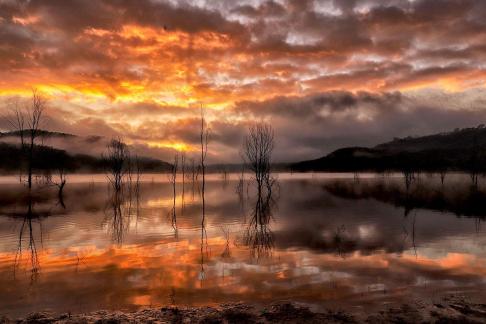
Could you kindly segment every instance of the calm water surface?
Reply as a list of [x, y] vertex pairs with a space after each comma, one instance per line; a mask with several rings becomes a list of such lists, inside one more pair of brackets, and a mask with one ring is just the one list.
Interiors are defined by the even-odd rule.
[[35, 311], [82, 312], [103, 309], [136, 309], [143, 306], [179, 305], [209, 305], [233, 301], [268, 302], [290, 299], [313, 305], [367, 307], [416, 298], [436, 298], [445, 293], [462, 293], [482, 298], [486, 287], [486, 231], [481, 221], [486, 215], [486, 196], [483, 191], [470, 188], [467, 177], [456, 175], [448, 178], [442, 187], [438, 179], [424, 176], [406, 192], [400, 177], [363, 176], [357, 181], [350, 175], [298, 175], [280, 174], [272, 194], [259, 200], [248, 181], [238, 194], [236, 174], [225, 181], [219, 176], [211, 175], [206, 184], [204, 216], [200, 188], [190, 180], [178, 182], [175, 205], [171, 186], [164, 175], [144, 175], [138, 194], [126, 192], [115, 199], [102, 175], [70, 176], [62, 202], [53, 188], [37, 188], [31, 198], [14, 177], [0, 177], [0, 313], [16, 317]]

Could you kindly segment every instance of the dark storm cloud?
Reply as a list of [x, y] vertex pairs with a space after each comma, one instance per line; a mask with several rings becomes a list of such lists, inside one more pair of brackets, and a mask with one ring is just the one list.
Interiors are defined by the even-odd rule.
[[323, 111], [336, 112], [344, 111], [350, 109], [355, 110], [363, 107], [363, 105], [375, 105], [381, 107], [395, 106], [401, 103], [402, 97], [400, 93], [393, 93], [377, 94], [365, 92], [359, 92], [355, 94], [345, 91], [326, 92], [305, 97], [296, 97], [292, 98], [286, 97], [280, 97], [264, 102], [240, 102], [235, 108], [235, 113], [246, 114], [250, 114], [256, 117], [277, 116], [287, 116], [291, 118], [307, 118], [314, 119], [320, 115]]
[[[0, 3], [2, 14], [0, 40], [9, 45], [0, 47], [0, 55], [7, 71], [16, 67], [46, 67], [50, 69], [59, 69], [71, 66], [83, 67], [81, 77], [116, 84], [124, 80], [138, 80], [141, 76], [127, 70], [127, 65], [149, 59], [146, 54], [131, 58], [125, 47], [136, 48], [143, 45], [155, 44], [155, 40], [145, 39], [135, 36], [123, 38], [115, 34], [85, 35], [90, 28], [118, 33], [126, 24], [160, 29], [160, 33], [180, 31], [192, 34], [207, 31], [229, 36], [234, 43], [232, 47], [209, 54], [197, 48], [175, 50], [175, 56], [194, 55], [194, 60], [237, 53], [252, 55], [252, 59], [235, 68], [233, 77], [255, 64], [271, 64], [283, 60], [301, 67], [293, 73], [308, 73], [310, 64], [320, 65], [313, 91], [341, 88], [355, 88], [363, 80], [368, 90], [398, 90], [402, 82], [393, 82], [395, 78], [408, 80], [434, 69], [448, 69], [453, 64], [463, 64], [466, 69], [476, 69], [484, 57], [484, 42], [486, 38], [486, 25], [483, 18], [486, 11], [485, 3], [477, 0], [359, 1], [262, 1], [255, 3], [232, 4], [228, 2], [218, 5], [195, 6], [180, 2], [175, 4], [163, 1], [106, 0], [100, 1], [4, 1]], [[308, 82], [308, 78], [291, 80], [290, 76], [272, 74], [272, 76], [290, 82]], [[107, 90], [112, 96], [124, 90], [119, 87]], [[236, 21], [230, 17], [236, 16], [251, 18], [245, 22]], [[254, 77], [262, 78], [267, 71], [255, 72]], [[442, 75], [436, 74], [424, 82], [431, 82]], [[368, 65], [379, 64], [383, 66], [368, 70]], [[208, 89], [218, 88], [212, 79]], [[157, 55], [167, 55], [167, 50], [160, 50]], [[356, 59], [356, 55], [365, 57], [362, 62]], [[409, 66], [397, 71], [395, 66]], [[452, 77], [463, 71], [458, 69], [456, 74], [447, 74]], [[379, 85], [384, 83], [389, 87], [383, 89]], [[152, 75], [160, 79], [163, 74]]]
[[105, 114], [106, 113], [110, 115], [115, 116], [126, 118], [131, 118], [139, 116], [147, 116], [147, 118], [152, 118], [155, 116], [174, 116], [178, 117], [183, 116], [191, 116], [195, 113], [192, 109], [181, 107], [166, 105], [161, 105], [155, 102], [148, 102], [144, 102], [129, 104], [122, 104], [105, 110]]
[[486, 121], [486, 112], [483, 108], [485, 95], [480, 92], [469, 96], [475, 96], [474, 102], [464, 102], [462, 93], [455, 94], [439, 93], [423, 93], [415, 95], [405, 95], [399, 92], [378, 94], [366, 92], [352, 93], [344, 91], [338, 91], [312, 95], [304, 97], [283, 97], [261, 102], [241, 102], [234, 109], [235, 113], [258, 120], [267, 120], [274, 126], [277, 137], [278, 147], [276, 154], [280, 160], [293, 160], [302, 158], [317, 157], [344, 146], [372, 146], [382, 142], [391, 140], [395, 137], [417, 136], [452, 130], [457, 127], [465, 127], [476, 126]]
[[[344, 91], [334, 91], [299, 97], [280, 97], [260, 102], [248, 101], [237, 103], [231, 112], [212, 112], [214, 119], [209, 125], [211, 131], [210, 142], [212, 162], [226, 161], [231, 162], [239, 161], [239, 154], [248, 126], [254, 121], [266, 120], [274, 127], [276, 138], [275, 161], [293, 161], [319, 157], [341, 147], [350, 146], [373, 146], [397, 137], [417, 136], [453, 130], [458, 127], [472, 127], [486, 122], [486, 95], [480, 91], [472, 91], [466, 95], [462, 93], [450, 94], [438, 91], [420, 92], [412, 95], [398, 92], [382, 93], [359, 92], [355, 94]], [[90, 135], [119, 136], [138, 143], [170, 141], [178, 143], [182, 142], [194, 147], [199, 146], [199, 120], [197, 114], [172, 115], [172, 121], [149, 121], [150, 117], [158, 112], [151, 112], [151, 107], [145, 107], [145, 111], [141, 112], [147, 120], [138, 126], [125, 128], [122, 122], [105, 122], [102, 118], [90, 117], [70, 124], [68, 118], [64, 119], [64, 125], [55, 128], [86, 136]], [[169, 159], [171, 150], [165, 149], [163, 157], [158, 149], [142, 149], [153, 156]], [[168, 110], [179, 110], [187, 111], [187, 109], [174, 107]], [[238, 119], [226, 119], [227, 114]], [[57, 125], [61, 125], [62, 121], [56, 120]], [[164, 115], [164, 108], [159, 108]], [[127, 116], [131, 116], [132, 110]]]
[[[420, 135], [483, 123], [485, 117], [483, 91], [471, 89], [484, 87], [486, 47], [486, 2], [478, 0], [442, 0], [340, 1], [334, 0], [228, 1], [197, 3], [185, 1], [116, 0], [86, 1], [35, 0], [29, 1], [0, 0], [0, 89], [2, 96], [36, 85], [49, 85], [56, 108], [49, 118], [53, 129], [85, 135], [122, 136], [144, 146], [151, 155], [157, 150], [149, 144], [164, 142], [198, 145], [198, 111], [192, 106], [195, 101], [216, 108], [209, 116], [212, 130], [212, 157], [223, 160], [237, 159], [245, 131], [251, 122], [261, 119], [271, 121], [277, 136], [276, 160], [287, 161], [318, 157], [342, 146], [355, 145], [374, 145], [397, 136]], [[433, 88], [456, 92], [434, 94]]]
[[[0, 56], [8, 69], [21, 65], [33, 67], [39, 65], [52, 69], [61, 68], [82, 63], [89, 66], [94, 64], [103, 65], [105, 70], [92, 75], [93, 79], [97, 75], [112, 75], [115, 65], [114, 56], [127, 55], [122, 46], [131, 46], [136, 47], [141, 40], [136, 37], [121, 40], [112, 35], [101, 44], [93, 37], [78, 38], [89, 29], [95, 29], [118, 32], [127, 24], [159, 28], [164, 32], [177, 31], [192, 33], [210, 31], [230, 35], [234, 38], [245, 36], [245, 30], [239, 23], [227, 21], [220, 13], [185, 5], [176, 6], [163, 2], [122, 0], [84, 1], [32, 0], [34, 1], [0, 1], [0, 7], [2, 14], [0, 22], [0, 42], [7, 45], [0, 46]], [[106, 40], [116, 47], [109, 53]], [[123, 75], [131, 79], [135, 76]]]
[[250, 18], [269, 17], [277, 17], [285, 14], [286, 10], [284, 6], [276, 2], [272, 1], [268, 1], [259, 5], [258, 7], [254, 7], [250, 5], [246, 5], [238, 6], [232, 9], [231, 12], [238, 14], [243, 15]]
[[48, 24], [72, 33], [77, 33], [86, 28], [118, 29], [128, 22], [142, 25], [155, 26], [181, 30], [189, 32], [208, 31], [215, 31], [225, 33], [236, 33], [242, 31], [239, 24], [226, 21], [220, 13], [186, 5], [175, 6], [163, 1], [136, 0], [116, 0], [86, 1], [32, 0], [22, 7], [24, 12], [41, 15], [44, 24]]

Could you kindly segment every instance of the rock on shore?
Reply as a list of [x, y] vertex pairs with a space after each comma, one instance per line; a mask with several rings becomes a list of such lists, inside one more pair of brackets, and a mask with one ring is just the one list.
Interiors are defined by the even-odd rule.
[[70, 314], [54, 315], [47, 313], [37, 313], [31, 314], [25, 318], [15, 320], [4, 317], [0, 319], [0, 323], [123, 323], [486, 323], [486, 304], [472, 302], [462, 297], [444, 297], [440, 303], [416, 303], [391, 306], [370, 314], [332, 310], [314, 312], [305, 307], [290, 302], [272, 304], [267, 307], [244, 304], [224, 304], [217, 307], [169, 307], [145, 309], [134, 312], [119, 312], [99, 311], [86, 314]]

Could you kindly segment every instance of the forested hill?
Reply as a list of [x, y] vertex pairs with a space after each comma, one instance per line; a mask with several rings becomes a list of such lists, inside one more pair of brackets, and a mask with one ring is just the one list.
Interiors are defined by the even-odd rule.
[[[47, 146], [37, 145], [34, 151], [34, 169], [40, 172], [47, 170], [55, 170], [61, 167], [66, 170], [72, 172], [80, 171], [83, 172], [104, 172], [104, 164], [102, 158], [83, 154], [70, 154], [63, 150], [57, 149]], [[25, 155], [21, 150], [20, 146], [6, 143], [0, 142], [0, 171], [7, 172], [13, 172], [25, 167], [22, 162]], [[160, 160], [144, 157], [139, 157], [139, 163], [140, 169], [145, 172], [164, 172], [171, 168], [170, 164]]]
[[448, 170], [479, 171], [486, 171], [486, 128], [482, 125], [472, 128], [457, 129], [450, 132], [418, 137], [397, 138], [389, 142], [380, 144], [372, 148], [362, 147], [351, 147], [339, 149], [323, 157], [313, 160], [304, 161], [292, 164], [291, 169], [298, 171], [381, 171], [389, 170], [394, 171], [409, 169], [428, 171]]
[[[91, 155], [88, 150], [88, 154], [82, 153], [76, 153], [59, 148], [45, 145], [43, 139], [60, 139], [64, 146], [70, 148], [77, 145], [82, 144], [84, 148], [90, 148], [94, 145], [102, 145], [102, 136], [93, 136], [83, 137], [68, 133], [48, 131], [40, 129], [36, 132], [39, 140], [34, 151], [34, 168], [39, 171], [54, 169], [61, 167], [69, 171], [75, 172], [79, 171], [84, 172], [104, 172], [104, 166], [100, 155], [95, 154]], [[10, 132], [0, 132], [0, 172], [12, 172], [24, 167], [25, 154], [21, 151], [20, 146], [12, 143], [20, 143], [19, 139], [21, 135], [21, 131], [12, 131]], [[144, 157], [138, 157], [140, 169], [145, 172], [164, 172], [172, 168], [169, 163], [154, 158]], [[25, 138], [29, 138], [30, 134], [28, 129], [23, 131]]]
[[[76, 135], [65, 133], [59, 132], [55, 132], [44, 130], [38, 130], [36, 134], [40, 137], [49, 138], [59, 137], [57, 138], [72, 138], [76, 137]], [[11, 131], [9, 132], [0, 132], [0, 138], [11, 137], [20, 137], [21, 133], [21, 131]], [[23, 130], [24, 136], [28, 136], [29, 134], [29, 130]]]
[[482, 125], [472, 128], [457, 129], [451, 132], [430, 135], [426, 136], [418, 137], [397, 138], [392, 141], [375, 146], [374, 148], [378, 150], [385, 150], [391, 152], [414, 152], [426, 150], [450, 150], [463, 149], [467, 148], [471, 149], [477, 146], [486, 147], [486, 128]]

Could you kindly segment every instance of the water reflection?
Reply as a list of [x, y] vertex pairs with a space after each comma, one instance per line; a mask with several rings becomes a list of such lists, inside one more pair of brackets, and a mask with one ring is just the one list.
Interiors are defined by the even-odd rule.
[[200, 282], [200, 286], [202, 289], [205, 278], [206, 278], [205, 265], [206, 260], [209, 259], [209, 249], [207, 233], [206, 226], [206, 177], [204, 169], [204, 163], [201, 163], [202, 167], [201, 192], [200, 190], [201, 198], [201, 231], [200, 254], [200, 271], [199, 276]]
[[22, 188], [14, 194], [10, 193], [2, 196], [1, 202], [0, 217], [5, 217], [14, 222], [15, 228], [19, 227], [18, 232], [13, 232], [17, 237], [17, 245], [12, 270], [14, 279], [16, 280], [17, 270], [24, 268], [29, 274], [31, 284], [33, 284], [38, 277], [41, 267], [40, 255], [43, 243], [43, 230], [42, 221], [48, 217], [53, 216], [59, 216], [64, 214], [65, 206], [61, 196], [57, 195], [57, 201], [52, 198], [52, 192], [46, 192], [28, 191]]
[[413, 209], [425, 209], [449, 212], [453, 213], [458, 216], [466, 216], [478, 218], [482, 218], [486, 217], [486, 192], [480, 189], [476, 186], [471, 186], [469, 183], [459, 182], [446, 187], [436, 181], [428, 181], [427, 183], [420, 181], [414, 186], [406, 185], [404, 189], [399, 180], [390, 179], [387, 181], [363, 181], [357, 184], [349, 181], [332, 181], [324, 185], [325, 190], [333, 194], [344, 198], [355, 199], [374, 199], [404, 208], [404, 215], [407, 216]]
[[34, 220], [38, 220], [39, 228], [42, 238], [42, 226], [40, 222], [40, 215], [36, 215], [33, 209], [33, 204], [32, 197], [29, 195], [27, 198], [27, 210], [22, 218], [22, 222], [19, 233], [18, 247], [15, 258], [14, 269], [14, 278], [15, 276], [15, 272], [22, 260], [23, 251], [24, 231], [27, 230], [28, 251], [30, 252], [31, 278], [32, 283], [36, 279], [38, 274], [40, 270], [40, 265], [34, 232], [33, 223]]
[[271, 253], [274, 246], [274, 236], [269, 225], [272, 219], [272, 210], [276, 204], [275, 193], [274, 193], [278, 186], [276, 182], [272, 181], [263, 191], [261, 188], [257, 188], [255, 195], [250, 202], [251, 209], [243, 239], [243, 244], [250, 249], [252, 258], [255, 258], [257, 261], [262, 258], [267, 258], [271, 256]]
[[[108, 207], [106, 212], [107, 216], [107, 220], [106, 221], [110, 230], [113, 242], [114, 242], [120, 245], [123, 243], [123, 239], [125, 235], [129, 230], [130, 225], [130, 221], [131, 203], [130, 197], [124, 197], [123, 192], [119, 190], [115, 190], [111, 195], [111, 197], [108, 202]], [[128, 200], [128, 206], [125, 204]]]
[[[203, 186], [193, 183], [194, 199], [187, 199], [181, 181], [174, 186], [163, 177], [142, 181], [138, 189], [117, 194], [107, 188], [106, 184], [90, 180], [71, 184], [64, 189], [65, 209], [58, 203], [55, 190], [26, 197], [22, 187], [5, 183], [0, 186], [0, 312], [17, 316], [47, 308], [59, 312], [95, 310], [101, 308], [136, 308], [143, 305], [200, 305], [236, 301], [270, 301], [290, 298], [300, 301], [322, 303], [373, 304], [416, 296], [432, 296], [441, 292], [458, 292], [480, 296], [485, 292], [486, 258], [484, 230], [477, 224], [484, 214], [479, 202], [473, 207], [460, 205], [473, 199], [469, 195], [483, 195], [480, 186], [475, 193], [468, 189], [469, 178], [441, 189], [440, 179], [415, 183], [409, 189], [409, 199], [405, 205], [403, 179], [359, 177], [359, 181], [293, 177], [281, 178], [277, 187], [257, 193], [245, 179], [240, 190], [229, 190], [239, 186], [239, 175], [230, 176], [224, 188], [218, 175]], [[177, 213], [177, 237], [170, 216], [175, 207], [185, 211]], [[25, 256], [18, 262], [19, 250]]]

